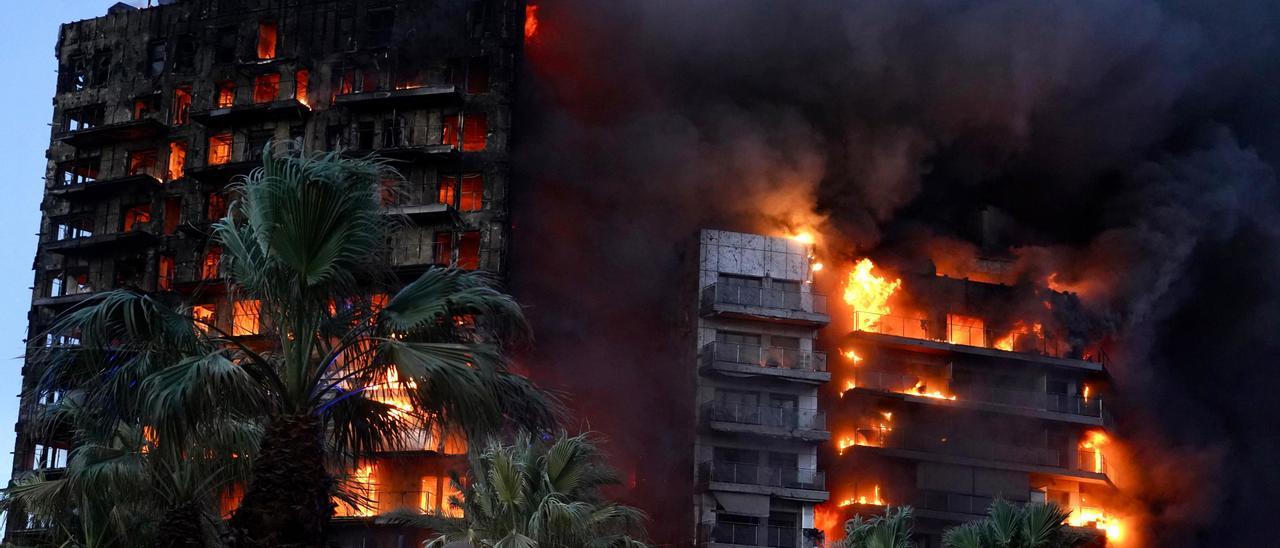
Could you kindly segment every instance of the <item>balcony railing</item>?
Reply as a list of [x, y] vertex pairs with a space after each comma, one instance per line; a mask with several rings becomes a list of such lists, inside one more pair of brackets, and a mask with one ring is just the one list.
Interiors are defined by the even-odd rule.
[[719, 482], [796, 489], [815, 490], [820, 491], [825, 489], [825, 473], [816, 469], [763, 466], [755, 464], [720, 461], [705, 461], [703, 465], [704, 478], [714, 482]]
[[704, 413], [712, 421], [783, 428], [790, 430], [826, 430], [825, 414], [817, 410], [795, 409], [763, 406], [741, 405], [722, 402], [706, 402], [704, 406]]
[[795, 291], [764, 287], [754, 287], [730, 285], [715, 283], [705, 288], [705, 295], [716, 304], [725, 304], [821, 314], [827, 314], [826, 296], [815, 292]]
[[923, 452], [994, 461], [1042, 466], [1059, 467], [1064, 466], [1060, 451], [1052, 448], [1027, 445], [996, 443], [987, 439], [975, 440], [962, 439], [947, 435], [927, 435], [907, 432], [898, 427], [892, 430], [876, 428], [857, 429], [857, 442], [863, 445]]
[[1087, 400], [1080, 396], [992, 387], [978, 384], [968, 384], [957, 386], [944, 380], [870, 369], [859, 369], [854, 372], [854, 385], [859, 388], [906, 394], [918, 393], [916, 386], [923, 382], [922, 389], [930, 393], [937, 391], [949, 397], [954, 395], [956, 400], [966, 402], [977, 402], [1015, 407], [1032, 410], [1066, 414], [1095, 418], [1105, 418], [1104, 404], [1100, 397], [1092, 397]]
[[763, 546], [773, 548], [796, 548], [798, 544], [799, 529], [793, 527], [763, 526], [756, 524], [718, 522], [707, 524], [710, 530], [709, 541], [713, 543], [743, 546]]
[[703, 346], [703, 356], [710, 360], [771, 369], [780, 369], [819, 372], [827, 372], [827, 361], [825, 353], [816, 351], [722, 342], [712, 342]]
[[889, 315], [863, 311], [854, 311], [855, 328], [860, 331], [961, 345], [1056, 357], [1098, 362], [1102, 362], [1101, 356], [1084, 356], [1065, 340], [1045, 336], [1034, 331], [1022, 333], [1012, 329], [1002, 331], [968, 325], [936, 322], [928, 319]]
[[994, 500], [990, 497], [935, 491], [917, 491], [913, 501], [915, 506], [922, 509], [976, 515], [984, 515]]

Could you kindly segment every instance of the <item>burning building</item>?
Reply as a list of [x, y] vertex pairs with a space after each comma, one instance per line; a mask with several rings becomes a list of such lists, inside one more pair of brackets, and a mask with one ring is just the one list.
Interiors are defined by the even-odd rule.
[[[223, 282], [219, 267], [220, 248], [209, 243], [210, 223], [227, 212], [227, 183], [257, 166], [268, 142], [391, 160], [403, 178], [388, 182], [388, 201], [413, 221], [391, 244], [387, 261], [402, 282], [435, 264], [505, 273], [510, 113], [524, 24], [523, 3], [517, 0], [454, 0], [426, 3], [403, 0], [172, 0], [144, 10], [117, 3], [105, 16], [62, 25], [56, 49], [59, 71], [30, 315], [30, 354], [43, 347], [77, 344], [76, 333], [48, 333], [56, 315], [107, 289], [128, 288], [191, 304], [195, 315], [252, 344], [270, 324], [253, 301], [236, 300]], [[351, 481], [370, 504], [357, 508], [339, 508], [341, 546], [412, 542], [421, 534], [371, 525], [374, 516], [397, 509], [451, 514], [449, 472], [463, 466], [466, 440], [447, 432], [423, 432], [408, 446], [380, 455], [352, 473]], [[21, 401], [12, 476], [64, 474], [70, 447], [67, 437], [38, 435], [32, 419], [59, 395], [27, 396]], [[20, 512], [10, 513], [5, 540], [22, 545], [39, 540], [45, 530]], [[373, 389], [389, 403], [399, 401], [393, 378]], [[30, 389], [42, 373], [34, 360], [23, 367], [24, 387]]]
[[[896, 278], [881, 271], [867, 258], [854, 265], [844, 283], [844, 307], [852, 321], [853, 331], [837, 338], [841, 357], [832, 367], [834, 392], [825, 399], [835, 442], [827, 470], [831, 494], [828, 532], [834, 532], [848, 515], [882, 513], [885, 505], [910, 505], [916, 510], [919, 545], [939, 547], [944, 528], [981, 518], [997, 497], [1016, 503], [1052, 502], [1071, 512], [1068, 524], [1093, 530], [1099, 541], [1121, 541], [1125, 533], [1110, 503], [1117, 498], [1109, 441], [1114, 423], [1107, 404], [1112, 393], [1105, 353], [1096, 341], [1056, 320], [1055, 311], [1074, 306], [1073, 297], [1052, 291], [940, 276], [932, 272]], [[1014, 305], [1029, 300], [1042, 306], [1023, 310]]]

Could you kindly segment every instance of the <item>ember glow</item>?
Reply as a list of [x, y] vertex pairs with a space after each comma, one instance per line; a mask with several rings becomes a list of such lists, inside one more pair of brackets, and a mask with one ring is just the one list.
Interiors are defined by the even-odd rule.
[[880, 485], [874, 485], [873, 496], [860, 495], [846, 499], [840, 502], [837, 506], [844, 507], [856, 504], [866, 505], [866, 504], [882, 506], [886, 505], [885, 501], [882, 499]]
[[936, 390], [929, 391], [926, 384], [924, 381], [918, 381], [911, 390], [904, 392], [906, 394], [931, 398], [937, 399], [956, 400], [956, 395], [947, 395], [940, 391]]
[[1014, 351], [1020, 338], [1025, 335], [1029, 335], [1034, 334], [1037, 340], [1042, 340], [1044, 337], [1043, 325], [1039, 323], [1028, 324], [1022, 321], [1018, 321], [1010, 332], [995, 341], [993, 346], [998, 349], [1008, 351]]
[[1125, 529], [1120, 520], [1107, 514], [1103, 509], [1085, 507], [1074, 509], [1066, 522], [1073, 527], [1093, 527], [1105, 532], [1108, 543], [1122, 543], [1125, 537]]
[[525, 17], [524, 36], [526, 41], [533, 39], [537, 33], [539, 24], [538, 15], [538, 5], [530, 4], [525, 7]]
[[1095, 430], [1088, 433], [1086, 438], [1080, 442], [1080, 448], [1083, 453], [1092, 455], [1093, 460], [1092, 467], [1092, 471], [1096, 473], [1105, 473], [1104, 459], [1102, 449], [1107, 444], [1108, 438], [1106, 434], [1100, 431]]
[[[855, 330], [876, 332], [882, 317], [891, 313], [890, 299], [902, 284], [900, 279], [889, 280], [874, 273], [875, 265], [869, 258], [861, 258], [849, 274], [842, 298], [855, 312]], [[856, 313], [867, 313], [862, 317]]]

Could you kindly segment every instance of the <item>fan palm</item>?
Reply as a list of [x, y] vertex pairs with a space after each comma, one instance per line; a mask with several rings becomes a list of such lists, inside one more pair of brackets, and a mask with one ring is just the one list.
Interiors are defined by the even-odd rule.
[[[268, 146], [262, 166], [229, 190], [239, 198], [213, 229], [212, 240], [223, 248], [221, 268], [232, 297], [253, 305], [269, 322], [255, 340], [247, 341], [153, 297], [118, 291], [108, 293], [59, 322], [56, 331], [77, 334], [82, 338], [77, 360], [52, 360], [49, 378], [73, 386], [89, 378], [99, 387], [91, 398], [104, 417], [123, 417], [152, 429], [162, 451], [180, 452], [210, 430], [211, 422], [233, 420], [261, 425], [260, 443], [251, 458], [252, 474], [242, 502], [229, 523], [237, 545], [320, 547], [333, 512], [331, 472], [374, 452], [403, 445], [414, 433], [448, 424], [477, 437], [514, 425], [539, 429], [553, 423], [552, 403], [523, 378], [506, 370], [503, 344], [528, 333], [520, 307], [480, 273], [432, 268], [388, 298], [371, 294], [370, 286], [395, 284], [374, 266], [397, 221], [383, 209], [381, 182], [395, 173], [379, 162], [331, 154], [276, 153]], [[405, 401], [383, 402], [372, 388], [392, 384]]]
[[426, 516], [396, 516], [392, 522], [449, 531], [427, 544], [428, 548], [438, 548], [450, 541], [463, 541], [477, 547], [554, 547], [559, 548], [604, 547], [644, 548], [643, 513], [631, 507], [607, 501], [601, 496], [600, 487], [618, 483], [615, 473], [605, 465], [599, 450], [587, 435], [569, 436], [562, 434], [552, 441], [539, 443], [523, 435], [512, 445], [493, 441], [471, 459], [470, 483], [464, 486], [455, 476], [453, 485], [464, 496], [452, 498], [452, 504], [464, 510], [465, 520], [443, 520]]
[[953, 548], [1067, 548], [1079, 545], [1086, 540], [1085, 536], [1067, 529], [1064, 523], [1071, 514], [1054, 504], [1027, 504], [1017, 507], [999, 498], [990, 507], [988, 517], [982, 520], [965, 524], [948, 530], [944, 535], [944, 545]]
[[845, 522], [845, 538], [833, 544], [838, 548], [911, 548], [914, 544], [911, 539], [913, 526], [913, 512], [911, 507], [890, 507], [885, 509], [885, 515], [864, 519], [860, 514]]

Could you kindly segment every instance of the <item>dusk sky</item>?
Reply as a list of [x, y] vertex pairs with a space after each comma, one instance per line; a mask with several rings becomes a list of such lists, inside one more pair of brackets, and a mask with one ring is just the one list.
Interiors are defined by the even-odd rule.
[[115, 0], [44, 0], [24, 3], [0, 23], [0, 66], [8, 81], [0, 87], [0, 104], [5, 106], [4, 116], [0, 120], [0, 163], [7, 176], [6, 191], [0, 203], [0, 248], [4, 251], [0, 264], [0, 362], [0, 423], [7, 434], [0, 437], [0, 483], [7, 483], [10, 474], [13, 445], [12, 426], [16, 423], [21, 363], [33, 279], [32, 266], [40, 218], [40, 203], [46, 166], [45, 151], [48, 145], [52, 112], [51, 102], [56, 84], [56, 63], [54, 51], [60, 23], [104, 15]]

